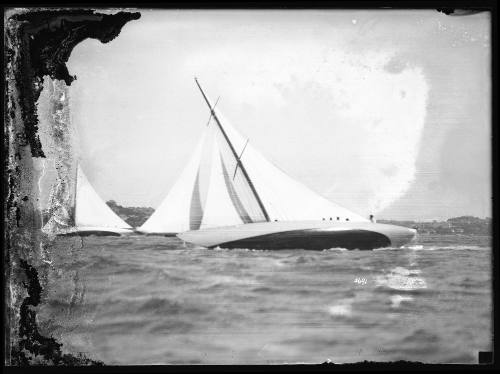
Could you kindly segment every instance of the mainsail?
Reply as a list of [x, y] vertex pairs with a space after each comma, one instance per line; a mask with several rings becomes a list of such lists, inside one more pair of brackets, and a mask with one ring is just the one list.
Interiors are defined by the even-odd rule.
[[[295, 180], [267, 160], [238, 133], [212, 104], [196, 80], [198, 86], [209, 108], [215, 124], [209, 124], [192, 157], [182, 174], [154, 214], [138, 230], [153, 233], [177, 233], [185, 231], [242, 224], [275, 221], [327, 220], [338, 221], [369, 222], [368, 220], [328, 200]], [[203, 171], [205, 167], [210, 167], [210, 172]]]
[[240, 160], [245, 167], [272, 221], [323, 220], [365, 222], [369, 220], [341, 206], [330, 201], [289, 176], [279, 168], [270, 162], [231, 126], [222, 114], [218, 113], [218, 118], [223, 121], [225, 130], [235, 149], [242, 153]]
[[200, 228], [202, 229], [211, 227], [224, 226], [243, 223], [239, 213], [236, 209], [231, 198], [230, 190], [226, 187], [224, 166], [218, 146], [214, 146], [213, 149], [211, 161], [211, 172], [207, 196], [206, 204]]

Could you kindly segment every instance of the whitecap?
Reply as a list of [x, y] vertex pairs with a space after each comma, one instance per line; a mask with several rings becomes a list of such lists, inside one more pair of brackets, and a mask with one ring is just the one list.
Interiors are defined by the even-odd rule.
[[430, 246], [420, 245], [416, 245], [414, 246], [410, 246], [405, 248], [408, 249], [418, 251], [424, 251], [447, 250], [470, 250], [474, 251], [481, 250], [488, 250], [491, 248], [489, 247], [485, 247], [473, 245], [434, 245]]
[[412, 270], [402, 267], [396, 267], [390, 271], [392, 273], [402, 275], [406, 275], [406, 276], [414, 274], [420, 274], [421, 272], [421, 270], [417, 269]]
[[342, 251], [340, 252], [348, 251], [348, 249], [347, 248], [339, 247], [331, 247], [333, 248], [324, 249], [323, 252], [326, 251]]
[[221, 246], [217, 246], [211, 249], [214, 251], [228, 251], [228, 249], [224, 248], [219, 247]]
[[390, 274], [386, 276], [377, 276], [375, 279], [376, 286], [387, 287], [392, 289], [408, 291], [419, 289], [426, 289], [427, 285], [425, 279], [416, 277], [410, 277], [405, 275], [397, 274]]
[[384, 251], [399, 250], [403, 248], [404, 247], [382, 247], [380, 248], [374, 248], [373, 251]]
[[414, 297], [408, 296], [394, 295], [390, 297], [391, 305], [392, 308], [398, 308], [402, 302], [408, 301], [412, 301]]
[[424, 248], [424, 246], [422, 245], [411, 245], [413, 246], [404, 247], [404, 248], [416, 250], [420, 250]]
[[237, 285], [256, 285], [260, 284], [255, 279], [249, 278], [236, 277], [228, 275], [215, 275], [205, 280], [205, 282], [211, 286], [216, 285], [224, 284]]
[[337, 305], [329, 307], [329, 313], [334, 316], [350, 316], [352, 313], [352, 306], [349, 304], [345, 305]]

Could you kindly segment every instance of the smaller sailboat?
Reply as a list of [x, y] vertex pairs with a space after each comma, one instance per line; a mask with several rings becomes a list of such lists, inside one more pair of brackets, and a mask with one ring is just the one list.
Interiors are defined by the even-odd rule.
[[132, 233], [133, 228], [117, 215], [100, 197], [90, 183], [79, 164], [76, 168], [75, 186], [73, 195], [73, 205], [70, 213], [63, 205], [57, 207], [47, 223], [43, 226], [42, 231], [48, 234], [63, 235], [105, 235], [118, 236], [128, 233]]

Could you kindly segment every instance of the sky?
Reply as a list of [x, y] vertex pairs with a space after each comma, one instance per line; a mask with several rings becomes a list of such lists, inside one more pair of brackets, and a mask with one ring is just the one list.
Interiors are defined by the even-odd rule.
[[491, 89], [489, 13], [453, 17], [431, 10], [141, 10], [141, 19], [126, 24], [118, 37], [105, 45], [90, 38], [76, 46], [68, 62], [69, 72], [77, 77], [69, 89], [71, 120], [77, 129], [78, 159], [88, 178], [103, 199], [113, 199], [124, 206], [158, 206], [185, 166], [209, 118], [209, 111], [194, 82], [195, 75], [211, 98], [221, 97], [217, 107], [238, 131], [267, 158], [296, 179], [331, 200], [361, 215], [375, 214], [376, 218], [421, 220], [444, 219], [460, 215], [491, 216]]

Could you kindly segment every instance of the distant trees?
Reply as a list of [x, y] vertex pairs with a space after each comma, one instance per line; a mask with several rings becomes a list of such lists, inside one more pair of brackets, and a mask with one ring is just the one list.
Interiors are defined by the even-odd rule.
[[462, 232], [466, 234], [477, 234], [484, 235], [491, 234], [491, 218], [487, 218], [483, 219], [477, 217], [469, 216], [462, 216], [448, 219], [447, 222], [454, 228], [455, 232]]
[[421, 233], [440, 234], [452, 234], [456, 233], [460, 234], [477, 235], [491, 235], [491, 218], [487, 218], [483, 219], [471, 216], [462, 216], [451, 218], [445, 221], [439, 221], [435, 220], [431, 222], [400, 221], [390, 220], [378, 220], [379, 223], [385, 223], [398, 225], [417, 229], [417, 231]]
[[150, 207], [124, 207], [120, 205], [114, 200], [110, 200], [106, 202], [106, 203], [116, 214], [126, 222], [133, 227], [138, 227], [142, 225], [153, 213], [154, 209]]

